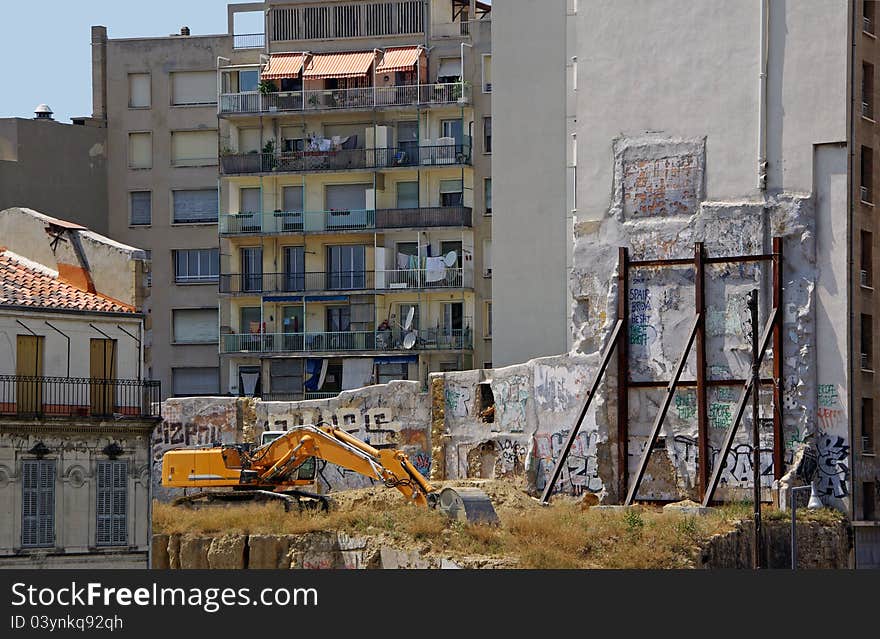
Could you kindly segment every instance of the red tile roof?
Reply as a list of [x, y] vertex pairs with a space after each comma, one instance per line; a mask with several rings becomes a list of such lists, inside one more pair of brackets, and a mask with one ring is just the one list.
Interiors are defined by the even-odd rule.
[[0, 306], [20, 306], [41, 309], [119, 313], [136, 313], [135, 308], [113, 299], [99, 294], [86, 292], [62, 282], [56, 277], [30, 266], [14, 253], [0, 250]]

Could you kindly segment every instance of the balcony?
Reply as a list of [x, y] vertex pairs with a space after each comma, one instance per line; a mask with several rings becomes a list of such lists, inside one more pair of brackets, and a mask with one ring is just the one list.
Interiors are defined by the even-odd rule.
[[416, 338], [411, 348], [407, 348], [403, 340], [404, 335], [395, 331], [323, 332], [268, 334], [226, 334], [221, 336], [221, 354], [253, 353], [264, 354], [297, 353], [367, 352], [461, 350], [473, 350], [472, 329], [446, 329], [440, 328], [415, 331]]
[[471, 103], [471, 87], [466, 83], [438, 83], [434, 84], [323, 90], [311, 90], [264, 93], [258, 91], [220, 94], [220, 115], [258, 115], [265, 114], [367, 109], [397, 107], [427, 107]]
[[432, 289], [473, 287], [473, 274], [471, 269], [457, 268], [445, 268], [441, 271], [422, 269], [359, 271], [245, 274], [239, 273], [221, 274], [220, 279], [220, 293], [232, 295], [252, 295], [336, 291], [382, 291], [400, 289]]
[[142, 420], [160, 418], [160, 381], [30, 376], [0, 375], [0, 416], [23, 418], [116, 419]]
[[399, 167], [414, 167], [420, 165], [471, 165], [471, 144], [448, 144], [437, 146], [412, 146], [396, 148], [356, 149], [342, 149], [326, 151], [299, 151], [295, 152], [226, 154], [221, 156], [221, 171], [224, 176], [272, 173], [293, 173], [349, 171], [361, 169], [385, 169]]
[[262, 49], [265, 47], [265, 33], [254, 33], [252, 34], [235, 34], [233, 37], [233, 50]]
[[220, 235], [283, 235], [293, 233], [315, 233], [385, 229], [443, 227], [470, 227], [472, 223], [472, 210], [468, 207], [420, 207], [420, 208], [332, 211], [277, 211], [273, 213], [244, 213], [220, 216]]

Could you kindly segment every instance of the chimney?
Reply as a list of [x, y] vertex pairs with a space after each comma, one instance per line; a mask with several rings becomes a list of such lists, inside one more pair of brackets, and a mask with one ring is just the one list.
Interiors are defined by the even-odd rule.
[[45, 104], [40, 104], [35, 108], [35, 112], [34, 120], [44, 120], [53, 121], [53, 112], [49, 106]]
[[91, 26], [92, 63], [92, 90], [93, 110], [92, 117], [104, 123], [106, 122], [107, 84], [107, 28], [103, 26]]
[[183, 36], [189, 36], [190, 34], [190, 30], [188, 26], [182, 26], [180, 30], [180, 35]]

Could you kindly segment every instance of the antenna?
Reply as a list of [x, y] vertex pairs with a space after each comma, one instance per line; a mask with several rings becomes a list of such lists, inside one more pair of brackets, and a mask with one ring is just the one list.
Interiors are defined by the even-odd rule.
[[417, 338], [415, 332], [410, 332], [405, 336], [403, 341], [403, 345], [406, 350], [411, 350], [415, 346]]
[[458, 257], [456, 251], [453, 250], [444, 256], [444, 262], [447, 267], [451, 267], [455, 265]]

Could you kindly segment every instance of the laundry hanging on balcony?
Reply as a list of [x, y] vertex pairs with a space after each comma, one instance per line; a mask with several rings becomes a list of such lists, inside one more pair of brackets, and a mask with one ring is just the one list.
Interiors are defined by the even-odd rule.
[[312, 359], [310, 358], [306, 360], [306, 378], [304, 381], [304, 387], [306, 391], [316, 392], [323, 386], [327, 371], [328, 365], [328, 360], [324, 359]]
[[426, 282], [435, 282], [442, 281], [446, 276], [446, 267], [444, 258], [440, 257], [428, 257], [426, 260], [426, 273], [425, 278]]

